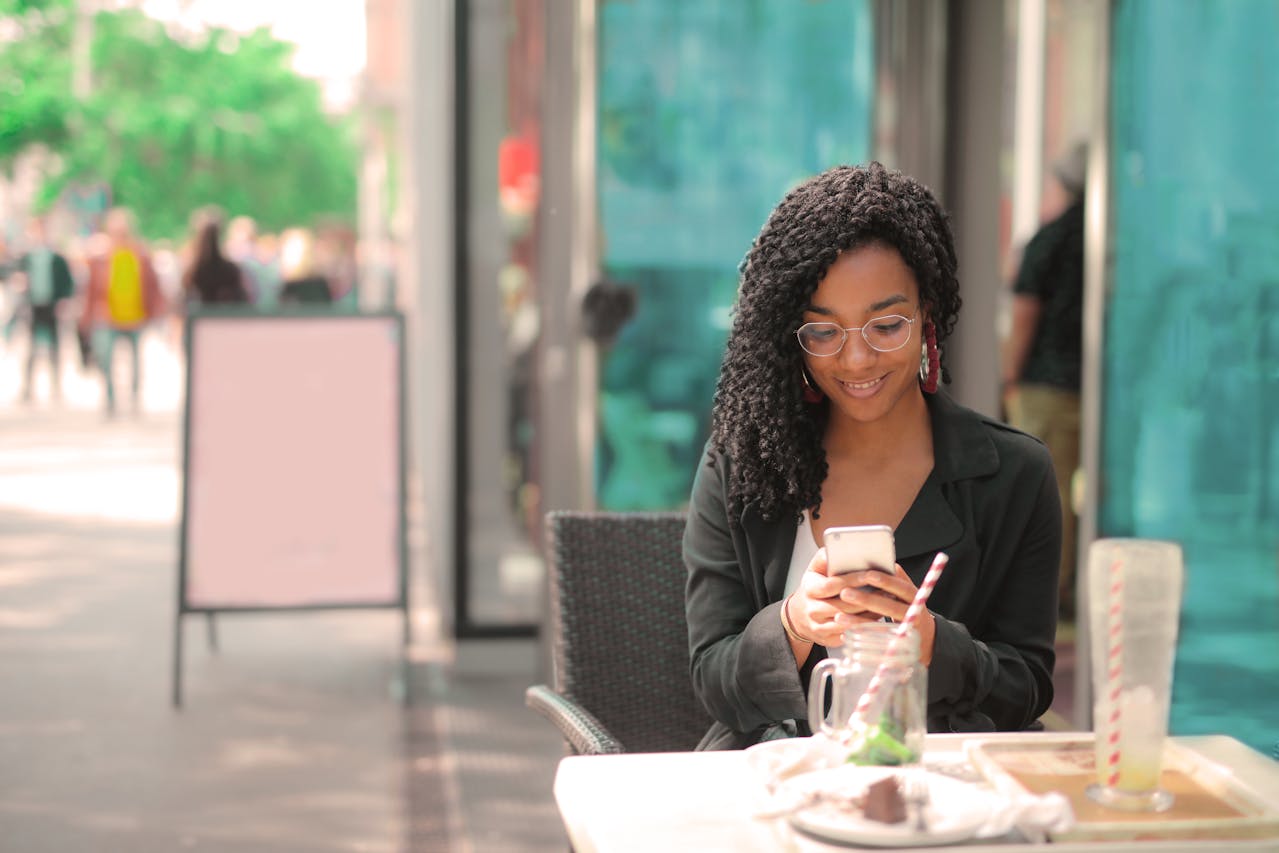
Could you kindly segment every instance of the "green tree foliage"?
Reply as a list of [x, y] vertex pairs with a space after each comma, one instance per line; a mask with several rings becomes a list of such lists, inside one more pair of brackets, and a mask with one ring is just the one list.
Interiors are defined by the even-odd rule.
[[0, 0], [0, 171], [8, 173], [18, 155], [32, 145], [43, 144], [56, 149], [66, 142], [66, 117], [71, 105], [70, 51], [71, 47], [70, 0]]
[[231, 214], [248, 213], [269, 229], [312, 222], [319, 217], [354, 218], [357, 156], [352, 122], [325, 115], [318, 85], [290, 69], [291, 48], [262, 29], [245, 36], [215, 28], [192, 34], [130, 10], [96, 14], [93, 28], [92, 93], [84, 104], [76, 104], [70, 94], [72, 21], [65, 0], [0, 0], [0, 12], [15, 12], [6, 19], [41, 22], [23, 29], [21, 38], [5, 46], [0, 69], [0, 167], [28, 145], [41, 142], [58, 156], [59, 167], [48, 178], [41, 195], [49, 202], [74, 183], [102, 181], [110, 187], [115, 201], [135, 209], [142, 231], [152, 237], [184, 235], [192, 210], [215, 203]]

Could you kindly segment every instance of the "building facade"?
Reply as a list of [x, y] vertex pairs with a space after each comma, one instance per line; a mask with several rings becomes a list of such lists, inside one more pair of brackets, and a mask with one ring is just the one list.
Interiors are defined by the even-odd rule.
[[1279, 75], [1264, 58], [1279, 36], [1279, 12], [1266, 0], [1173, 4], [1147, 0], [833, 0], [801, 4], [784, 0], [465, 0], [416, 3], [369, 0], [396, 6], [403, 25], [385, 31], [405, 52], [406, 83], [396, 100], [394, 240], [402, 257], [397, 298], [411, 316], [415, 435], [430, 578], [453, 606], [453, 627], [460, 637], [528, 633], [542, 621], [541, 517], [553, 508], [666, 509], [682, 506], [703, 441], [741, 259], [773, 204], [790, 185], [832, 164], [877, 159], [925, 180], [951, 212], [960, 255], [964, 310], [948, 355], [960, 402], [999, 416], [998, 345], [1006, 326], [1010, 271], [1021, 245], [1053, 206], [1047, 167], [1072, 139], [1088, 139], [1082, 465], [1078, 493], [1080, 554], [1101, 535], [1177, 539], [1185, 548], [1188, 578], [1172, 716], [1174, 732], [1227, 731], [1268, 750], [1265, 710], [1279, 690], [1279, 643], [1279, 323], [1273, 279], [1279, 275], [1279, 175], [1268, 150], [1279, 124]]

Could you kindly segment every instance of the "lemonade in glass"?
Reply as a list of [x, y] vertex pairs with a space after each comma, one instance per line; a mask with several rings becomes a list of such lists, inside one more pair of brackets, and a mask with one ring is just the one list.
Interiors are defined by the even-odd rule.
[[1172, 806], [1173, 796], [1159, 787], [1168, 721], [1172, 674], [1184, 573], [1181, 549], [1175, 543], [1135, 539], [1102, 539], [1091, 544], [1089, 556], [1088, 595], [1097, 779], [1088, 789], [1088, 796], [1107, 807], [1128, 811], [1162, 811]]

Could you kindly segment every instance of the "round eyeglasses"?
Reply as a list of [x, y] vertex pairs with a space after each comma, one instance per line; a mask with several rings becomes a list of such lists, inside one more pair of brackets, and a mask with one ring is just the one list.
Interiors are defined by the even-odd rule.
[[878, 352], [891, 352], [903, 348], [910, 340], [912, 326], [918, 316], [908, 318], [901, 315], [888, 315], [872, 319], [860, 327], [842, 327], [832, 322], [812, 322], [802, 325], [795, 333], [803, 350], [816, 357], [830, 357], [839, 354], [845, 345], [849, 332], [858, 331], [869, 347]]

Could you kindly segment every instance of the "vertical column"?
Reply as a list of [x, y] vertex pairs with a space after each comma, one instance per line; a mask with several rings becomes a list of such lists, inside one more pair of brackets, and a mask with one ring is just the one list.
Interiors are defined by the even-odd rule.
[[543, 509], [588, 508], [593, 502], [596, 367], [594, 349], [581, 335], [581, 299], [597, 270], [595, 202], [595, 0], [547, 3], [546, 77], [542, 150], [544, 218], [540, 249], [542, 294], [543, 347], [539, 375], [542, 401], [539, 424]]
[[426, 564], [446, 620], [456, 553], [455, 518], [456, 457], [454, 364], [455, 274], [453, 203], [457, 191], [453, 166], [454, 92], [454, 20], [452, 3], [421, 3], [410, 0], [402, 4], [407, 59], [402, 147], [405, 167], [404, 302], [408, 330], [410, 403], [416, 477], [422, 494]]
[[484, 603], [500, 595], [503, 560], [519, 536], [507, 504], [507, 444], [509, 375], [507, 369], [499, 285], [502, 268], [508, 259], [508, 239], [498, 202], [498, 145], [507, 132], [507, 47], [512, 25], [510, 5], [502, 0], [470, 0], [465, 4], [466, 24], [465, 90], [458, 95], [466, 98], [465, 156], [458, 159], [458, 187], [465, 216], [459, 248], [465, 255], [458, 271], [459, 295], [466, 308], [458, 314], [466, 329], [464, 352], [459, 353], [465, 367], [459, 403], [465, 406], [461, 446], [466, 462], [458, 509], [465, 510], [464, 523], [458, 525], [467, 599], [462, 605], [468, 621], [491, 627], [491, 618], [476, 614]]
[[1012, 193], [1012, 228], [1011, 241], [1014, 246], [1021, 245], [1032, 236], [1038, 224], [1043, 171], [1045, 31], [1045, 0], [1023, 0], [1018, 6], [1014, 125], [1014, 175]]
[[998, 299], [1002, 286], [999, 259], [999, 207], [1000, 185], [999, 157], [1001, 146], [1004, 35], [1003, 0], [964, 0], [950, 4], [947, 111], [948, 117], [944, 202], [951, 213], [959, 261], [963, 308], [956, 333], [949, 341], [947, 363], [955, 381], [950, 392], [965, 405], [989, 415], [998, 414], [999, 376], [996, 320]]
[[75, 4], [75, 18], [72, 39], [72, 93], [75, 99], [83, 103], [92, 92], [92, 46], [94, 27], [94, 16], [97, 11], [97, 0], [78, 0]]
[[1104, 336], [1110, 244], [1109, 230], [1111, 180], [1110, 171], [1111, 29], [1112, 5], [1109, 1], [1096, 3], [1097, 53], [1100, 67], [1094, 78], [1095, 84], [1086, 185], [1084, 268], [1084, 299], [1081, 402], [1080, 467], [1083, 474], [1083, 497], [1078, 519], [1078, 541], [1076, 569], [1079, 624], [1074, 704], [1076, 728], [1091, 729], [1092, 704], [1087, 586], [1087, 557], [1090, 544], [1097, 536], [1100, 500], [1103, 399]]
[[[541, 358], [536, 372], [540, 396], [537, 430], [542, 510], [586, 508], [592, 504], [596, 373], [594, 350], [581, 334], [581, 298], [596, 271], [595, 230], [595, 0], [563, 1], [546, 3], [546, 60], [541, 149], [543, 213], [539, 250], [542, 330]], [[547, 681], [553, 677], [553, 654], [549, 632], [544, 632], [539, 655], [539, 672]], [[550, 613], [548, 600], [541, 612]]]
[[888, 166], [912, 176], [940, 194], [944, 185], [947, 124], [945, 81], [947, 57], [950, 50], [947, 39], [948, 5], [930, 0], [877, 0], [874, 9], [876, 49], [876, 78], [873, 156]]
[[[583, 300], [590, 286], [601, 275], [599, 220], [597, 198], [597, 158], [596, 154], [598, 98], [597, 87], [597, 0], [579, 0], [577, 23], [575, 29], [577, 98], [573, 124], [574, 132], [573, 159], [574, 217], [570, 287], [574, 319], [580, 323]], [[589, 508], [595, 506], [595, 469], [594, 458], [597, 441], [599, 370], [600, 355], [596, 344], [579, 332], [573, 345], [578, 373], [574, 403], [577, 464], [576, 488], [580, 507]]]

